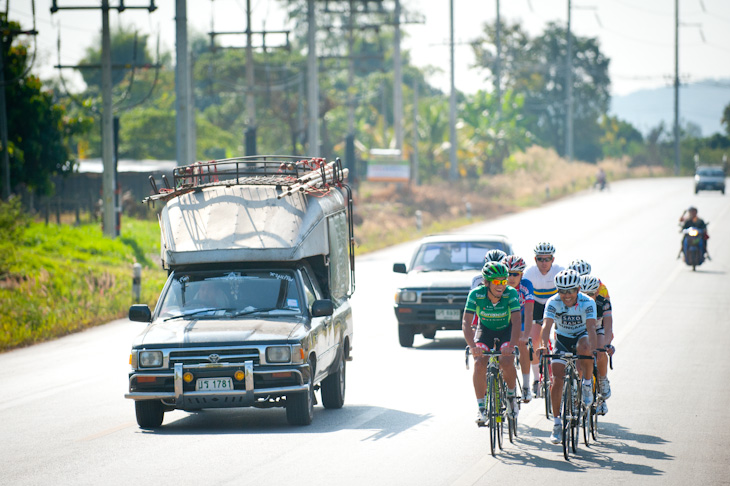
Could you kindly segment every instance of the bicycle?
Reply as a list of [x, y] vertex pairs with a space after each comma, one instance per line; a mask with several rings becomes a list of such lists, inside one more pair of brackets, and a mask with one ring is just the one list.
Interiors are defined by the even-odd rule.
[[[572, 353], [567, 353], [563, 354], [544, 354], [542, 358], [557, 359], [561, 359], [566, 363], [565, 367], [563, 385], [563, 392], [561, 404], [562, 408], [562, 446], [565, 459], [569, 461], [569, 453], [572, 448], [573, 453], [577, 453], [579, 439], [578, 436], [578, 428], [588, 412], [582, 400], [582, 390], [581, 381], [576, 364], [579, 359], [591, 359], [595, 361], [593, 356], [580, 355]], [[550, 398], [546, 396], [546, 401]]]
[[[586, 430], [587, 426], [593, 441], [597, 441], [598, 417], [597, 410], [605, 401], [605, 399], [599, 390], [599, 384], [597, 363], [594, 359], [593, 368], [592, 388], [594, 400], [590, 408], [590, 412], [588, 417], [584, 417], [583, 421], [584, 439], [586, 446], [589, 446], [588, 432]], [[598, 352], [607, 352], [609, 357], [609, 366], [611, 370], [613, 369], [612, 358], [612, 353], [608, 353], [609, 349], [614, 347], [609, 345], [595, 350]]]
[[[513, 443], [517, 435], [517, 416], [514, 410], [508, 410], [507, 390], [499, 364], [499, 358], [501, 354], [499, 347], [499, 340], [495, 338], [494, 343], [494, 351], [483, 351], [483, 355], [489, 357], [486, 376], [487, 382], [486, 404], [487, 424], [490, 430], [490, 450], [492, 455], [496, 456], [496, 447], [503, 451], [503, 437], [504, 431], [503, 426], [506, 418], [507, 422], [510, 442]], [[469, 361], [470, 349], [466, 346], [465, 355], [466, 367], [469, 368]], [[515, 354], [519, 352], [515, 346]]]
[[[538, 388], [540, 397], [545, 398], [545, 413], [548, 420], [552, 419], [552, 405], [550, 397], [551, 384], [551, 377], [552, 369], [548, 353], [547, 355], [542, 355], [539, 364], [539, 371], [540, 375]], [[552, 344], [548, 341], [548, 349], [549, 353], [552, 352]]]

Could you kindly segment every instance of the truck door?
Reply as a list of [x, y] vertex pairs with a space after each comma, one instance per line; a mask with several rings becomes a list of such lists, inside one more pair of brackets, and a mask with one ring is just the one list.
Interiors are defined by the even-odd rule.
[[[312, 317], [311, 330], [314, 346], [314, 350], [317, 355], [317, 367], [316, 374], [319, 376], [328, 369], [334, 359], [334, 354], [332, 350], [333, 316], [326, 316], [322, 317]], [[326, 298], [321, 291], [317, 283], [316, 279], [311, 278], [306, 269], [302, 267], [301, 272], [305, 295], [307, 302], [307, 307], [310, 311], [314, 300]]]

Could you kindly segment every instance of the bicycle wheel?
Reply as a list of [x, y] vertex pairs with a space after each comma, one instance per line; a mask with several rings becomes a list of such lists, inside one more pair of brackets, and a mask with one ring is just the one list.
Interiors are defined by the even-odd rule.
[[591, 407], [590, 414], [590, 425], [591, 433], [593, 441], [597, 441], [598, 418], [597, 409], [599, 404], [597, 403]]
[[497, 394], [496, 387], [496, 381], [492, 375], [488, 376], [487, 403], [487, 410], [489, 430], [490, 440], [490, 447], [491, 455], [495, 456], [497, 436], [496, 408], [497, 404], [496, 395]]
[[551, 385], [548, 379], [547, 380], [544, 376], [541, 384], [543, 392], [543, 396], [545, 401], [545, 411], [546, 417], [549, 421], [552, 417], [552, 413], [551, 392]]
[[583, 406], [580, 380], [576, 374], [573, 378], [572, 393], [572, 404], [571, 437], [571, 444], [573, 452], [577, 453], [579, 438], [579, 423]]
[[506, 420], [506, 388], [500, 373], [498, 380], [499, 388], [499, 393], [497, 399], [497, 410], [499, 415], [497, 417], [497, 436], [499, 449], [503, 451], [503, 444], [504, 424]]
[[593, 426], [593, 421], [597, 404], [597, 383], [595, 375], [592, 378], [592, 391], [593, 399], [592, 404], [588, 407], [583, 406], [584, 412], [581, 420], [583, 431], [584, 443], [588, 448], [591, 435], [595, 441], [595, 432]]
[[564, 382], [563, 399], [562, 403], [563, 407], [562, 420], [562, 447], [565, 460], [569, 460], [570, 434], [571, 426], [570, 428], [572, 409], [572, 402], [571, 383], [569, 379], [565, 379]]

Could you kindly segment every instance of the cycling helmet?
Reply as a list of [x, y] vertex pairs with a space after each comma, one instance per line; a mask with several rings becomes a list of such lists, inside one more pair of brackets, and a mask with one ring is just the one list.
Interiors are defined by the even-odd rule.
[[582, 276], [590, 274], [591, 270], [591, 266], [587, 261], [580, 259], [576, 259], [571, 262], [568, 268], [576, 271]]
[[570, 269], [566, 269], [558, 273], [555, 277], [555, 283], [556, 287], [560, 290], [568, 290], [578, 288], [580, 284], [580, 275], [574, 270]]
[[590, 275], [585, 275], [580, 277], [580, 287], [581, 291], [587, 293], [591, 293], [595, 292], [599, 289], [600, 285], [600, 281], [597, 277]]
[[523, 272], [526, 267], [526, 262], [520, 257], [516, 255], [509, 255], [502, 261], [506, 266], [510, 272]]
[[485, 264], [482, 270], [482, 274], [486, 282], [494, 279], [498, 279], [502, 280], [507, 278], [508, 274], [507, 266], [503, 263], [499, 262], [490, 262], [485, 263]]
[[493, 249], [488, 251], [485, 255], [485, 262], [499, 262], [503, 261], [506, 256], [507, 256], [505, 252], [501, 250], [497, 249]]
[[535, 246], [534, 251], [535, 255], [554, 255], [555, 251], [554, 247], [551, 243], [547, 242], [540, 242]]

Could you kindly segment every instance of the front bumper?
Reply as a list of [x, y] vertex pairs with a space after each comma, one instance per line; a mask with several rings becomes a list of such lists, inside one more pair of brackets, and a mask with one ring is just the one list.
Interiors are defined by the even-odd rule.
[[[411, 305], [405, 304], [399, 304], [394, 307], [394, 311], [399, 325], [408, 326], [429, 327], [437, 329], [450, 330], [458, 330], [462, 328], [463, 306], [445, 305], [435, 305], [415, 304]], [[458, 313], [458, 319], [437, 319], [436, 315], [438, 311], [447, 310]]]
[[[258, 399], [275, 398], [284, 396], [294, 393], [306, 392], [309, 388], [308, 379], [303, 372], [309, 373], [308, 365], [303, 365], [299, 367], [277, 367], [275, 371], [255, 369], [252, 361], [246, 361], [242, 367], [245, 374], [243, 382], [243, 389], [226, 391], [197, 391], [185, 390], [185, 383], [182, 376], [187, 371], [218, 369], [221, 375], [226, 375], [229, 369], [219, 366], [197, 365], [184, 367], [182, 363], [175, 363], [172, 374], [168, 372], [150, 373], [140, 373], [134, 372], [130, 374], [130, 392], [125, 394], [125, 398], [136, 400], [162, 400], [165, 405], [182, 410], [196, 410], [206, 408], [221, 408], [254, 406]], [[174, 389], [170, 391], [131, 391], [131, 383], [140, 376], [168, 379], [172, 376]], [[274, 373], [288, 372], [297, 377], [298, 384], [284, 386], [254, 387], [255, 375], [270, 375]], [[240, 369], [241, 365], [235, 368]]]

